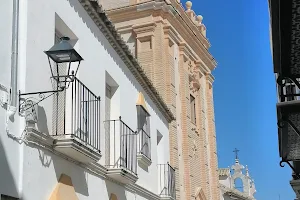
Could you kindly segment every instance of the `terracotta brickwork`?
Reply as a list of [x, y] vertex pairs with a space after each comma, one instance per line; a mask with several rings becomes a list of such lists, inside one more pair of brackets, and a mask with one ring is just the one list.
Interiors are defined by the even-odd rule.
[[[161, 96], [168, 105], [176, 120], [169, 124], [170, 158], [170, 164], [176, 169], [176, 199], [181, 200], [219, 200], [218, 177], [218, 172], [215, 125], [214, 119], [213, 96], [212, 84], [213, 80], [211, 73], [216, 66], [216, 62], [208, 51], [210, 45], [206, 37], [206, 29], [203, 23], [201, 15], [197, 17], [191, 7], [191, 3], [188, 2], [185, 9], [179, 0], [153, 1], [155, 0], [139, 1], [130, 0], [128, 5], [117, 9], [108, 10], [107, 12], [119, 32], [128, 43], [135, 55]], [[191, 105], [191, 95], [195, 100], [195, 108], [193, 109]], [[113, 1], [117, 6], [118, 0], [107, 0], [111, 6]], [[135, 38], [135, 43], [133, 44], [131, 38]]]

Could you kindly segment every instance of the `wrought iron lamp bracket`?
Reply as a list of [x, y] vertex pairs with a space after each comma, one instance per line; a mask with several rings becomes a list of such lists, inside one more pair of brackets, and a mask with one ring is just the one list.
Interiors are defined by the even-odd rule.
[[[58, 90], [54, 90], [37, 92], [25, 93], [21, 93], [19, 90], [19, 113], [21, 114], [37, 105], [44, 100], [52, 96], [57, 93], [61, 92], [65, 90], [65, 88], [59, 88]], [[34, 103], [30, 103], [28, 102], [32, 99], [36, 100], [35, 101]], [[37, 94], [38, 98], [34, 97], [35, 94], [36, 96]], [[46, 95], [47, 94], [49, 95]]]
[[282, 160], [280, 162], [280, 167], [285, 167], [285, 164], [284, 163], [288, 164], [288, 165], [292, 170], [294, 173], [294, 175], [292, 176], [294, 176], [298, 179], [300, 179], [300, 175], [292, 165], [290, 162], [291, 161], [289, 161], [284, 158], [282, 158]]

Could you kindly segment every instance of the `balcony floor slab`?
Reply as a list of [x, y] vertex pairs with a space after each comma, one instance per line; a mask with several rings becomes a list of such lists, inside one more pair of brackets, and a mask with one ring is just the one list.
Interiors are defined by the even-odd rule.
[[53, 144], [54, 149], [78, 161], [84, 163], [96, 162], [100, 160], [101, 156], [101, 154], [99, 150], [97, 150], [90, 145], [81, 140], [73, 135], [62, 135], [58, 136], [53, 136], [54, 141]]

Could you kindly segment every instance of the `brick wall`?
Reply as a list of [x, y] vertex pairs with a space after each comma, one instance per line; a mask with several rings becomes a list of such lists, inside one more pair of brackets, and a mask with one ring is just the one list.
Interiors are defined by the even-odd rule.
[[[218, 200], [219, 193], [218, 186], [217, 161], [215, 131], [212, 91], [212, 87], [208, 83], [205, 75], [199, 78], [200, 86], [196, 91], [190, 84], [189, 72], [189, 65], [195, 66], [195, 59], [190, 56], [179, 43], [174, 44], [174, 39], [167, 34], [165, 29], [166, 23], [159, 20], [153, 28], [145, 28], [140, 32], [143, 37], [137, 36], [137, 57], [147, 75], [151, 80], [177, 119], [169, 124], [170, 158], [170, 164], [176, 169], [176, 200], [191, 200], [196, 198], [195, 193], [201, 188], [207, 200]], [[194, 95], [196, 102], [196, 124], [192, 124], [191, 120], [190, 99], [190, 94]], [[175, 61], [179, 64], [178, 69], [180, 77], [178, 83], [175, 82]], [[134, 20], [131, 25], [129, 22], [124, 23], [124, 27], [128, 27], [137, 24], [138, 20]], [[149, 21], [145, 22], [145, 17], [140, 23], [150, 24], [154, 21]], [[181, 98], [177, 106], [176, 97]], [[176, 87], [179, 87], [179, 94], [176, 93]], [[182, 160], [178, 160], [180, 155]], [[200, 200], [205, 200], [201, 196]], [[178, 55], [173, 53], [177, 51]], [[180, 175], [182, 179], [180, 183]]]

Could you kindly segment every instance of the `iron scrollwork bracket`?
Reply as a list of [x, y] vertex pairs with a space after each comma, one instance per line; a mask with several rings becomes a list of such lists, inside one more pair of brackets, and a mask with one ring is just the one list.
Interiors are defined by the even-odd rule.
[[284, 158], [282, 158], [282, 160], [280, 162], [280, 167], [285, 167], [284, 163], [288, 164], [290, 168], [291, 168], [294, 173], [293, 176], [295, 176], [295, 179], [300, 179], [300, 175], [292, 165], [290, 162], [291, 161], [289, 161]]
[[296, 77], [280, 76], [279, 75], [276, 81], [277, 83], [280, 87], [280, 91], [279, 95], [281, 99], [282, 103], [284, 101], [285, 97], [292, 96], [300, 96], [300, 94], [288, 94], [284, 95], [283, 92], [283, 88], [288, 85], [286, 84], [290, 84], [292, 83], [296, 85], [299, 90], [300, 90], [300, 84]]
[[278, 76], [277, 80], [277, 84], [282, 87], [287, 86], [285, 85], [289, 82], [287, 80], [291, 81], [293, 83], [300, 89], [300, 84], [297, 79], [298, 78], [293, 77], [279, 76]]
[[[61, 88], [57, 90], [45, 91], [40, 92], [24, 93], [20, 93], [20, 90], [19, 93], [19, 113], [21, 114], [37, 105], [42, 101], [52, 96], [57, 93], [64, 91], [65, 88]], [[38, 98], [32, 96], [37, 94]], [[49, 95], [46, 95], [47, 94]], [[27, 97], [28, 96], [30, 97]], [[25, 98], [26, 97], [28, 98]], [[33, 101], [34, 100], [36, 101]]]
[[[277, 124], [279, 128], [283, 128], [287, 126], [287, 125], [291, 126], [294, 131], [296, 132], [299, 137], [300, 137], [300, 133], [296, 126], [288, 119], [284, 118], [281, 119], [277, 121], [279, 122]], [[290, 168], [291, 168], [294, 173], [294, 175], [292, 176], [294, 176], [298, 179], [300, 179], [300, 175], [292, 165], [290, 162], [291, 161], [288, 161], [286, 157], [283, 157], [281, 161], [280, 162], [280, 167], [284, 167], [285, 166], [284, 163], [288, 164]]]

